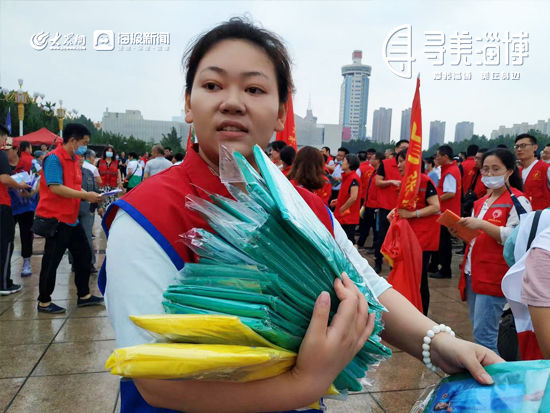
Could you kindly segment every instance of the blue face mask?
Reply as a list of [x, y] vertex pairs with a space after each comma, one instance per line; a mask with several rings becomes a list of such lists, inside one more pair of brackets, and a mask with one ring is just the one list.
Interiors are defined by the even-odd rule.
[[87, 151], [87, 146], [80, 146], [75, 150], [75, 154], [80, 155], [78, 156], [84, 155]]

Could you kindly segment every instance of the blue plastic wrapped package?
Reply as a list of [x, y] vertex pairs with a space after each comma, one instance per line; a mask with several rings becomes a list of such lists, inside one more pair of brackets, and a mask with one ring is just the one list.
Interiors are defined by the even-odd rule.
[[458, 374], [445, 378], [434, 388], [429, 389], [429, 394], [421, 399], [413, 407], [410, 413], [431, 412], [475, 413], [527, 413], [550, 412], [550, 360], [511, 362], [495, 364], [485, 368], [494, 380], [494, 384], [489, 386], [480, 384], [469, 374]]

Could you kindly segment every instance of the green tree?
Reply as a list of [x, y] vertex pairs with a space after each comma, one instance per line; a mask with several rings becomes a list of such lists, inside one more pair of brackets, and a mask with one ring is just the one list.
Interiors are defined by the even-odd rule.
[[162, 138], [160, 144], [164, 147], [170, 147], [173, 153], [184, 152], [184, 150], [181, 145], [182, 141], [181, 137], [178, 137], [175, 127], [172, 127], [170, 133], [166, 134], [162, 134]]

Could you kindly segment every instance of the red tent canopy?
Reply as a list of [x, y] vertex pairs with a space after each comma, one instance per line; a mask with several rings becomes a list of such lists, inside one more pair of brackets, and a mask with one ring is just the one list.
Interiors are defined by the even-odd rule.
[[13, 146], [19, 146], [20, 142], [27, 141], [31, 143], [31, 145], [38, 145], [45, 144], [49, 146], [55, 143], [62, 143], [62, 138], [54, 133], [45, 128], [42, 128], [36, 131], [19, 137], [13, 138]]

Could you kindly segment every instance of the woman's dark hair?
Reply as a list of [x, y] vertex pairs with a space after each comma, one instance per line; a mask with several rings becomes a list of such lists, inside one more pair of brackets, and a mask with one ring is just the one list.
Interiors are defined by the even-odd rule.
[[129, 151], [128, 156], [134, 158], [132, 159], [137, 159], [138, 157], [137, 153], [135, 152], [130, 152]]
[[325, 162], [321, 153], [318, 149], [310, 146], [305, 146], [298, 151], [290, 172], [287, 178], [295, 180], [298, 184], [311, 191], [320, 189], [326, 184], [327, 180], [324, 171], [324, 166]]
[[271, 149], [276, 151], [280, 153], [285, 146], [286, 148], [287, 144], [283, 141], [272, 141], [270, 145]]
[[21, 156], [21, 153], [26, 151], [27, 148], [31, 147], [31, 149], [32, 149], [31, 145], [29, 141], [24, 141], [20, 142], [18, 154]]
[[110, 149], [113, 153], [112, 157], [111, 158], [112, 160], [116, 160], [116, 152], [113, 146], [111, 145], [109, 145], [105, 147], [102, 154], [102, 159], [106, 160], [106, 152]]
[[345, 158], [348, 162], [349, 166], [352, 171], [354, 171], [358, 169], [360, 165], [360, 162], [358, 156], [354, 154], [347, 154], [346, 153]]
[[183, 56], [182, 63], [186, 71], [186, 93], [191, 94], [195, 75], [201, 59], [218, 43], [224, 40], [233, 39], [238, 39], [248, 41], [264, 50], [274, 66], [278, 88], [279, 101], [283, 103], [287, 101], [289, 94], [293, 89], [293, 84], [291, 74], [291, 62], [283, 42], [277, 35], [267, 30], [257, 27], [244, 18], [238, 17], [234, 17], [229, 20], [215, 27], [198, 38], [188, 49]]
[[280, 152], [280, 157], [282, 162], [288, 166], [292, 165], [296, 157], [296, 150], [291, 146], [286, 145]]
[[376, 152], [374, 155], [374, 156], [378, 161], [383, 162], [381, 161], [385, 160], [385, 156], [384, 153], [380, 152]]
[[507, 170], [513, 170], [512, 174], [509, 179], [510, 186], [515, 188], [521, 191], [523, 190], [523, 182], [516, 164], [516, 159], [514, 155], [507, 149], [500, 148], [496, 148], [488, 151], [483, 154], [482, 165], [487, 157], [491, 156], [495, 156], [499, 158], [502, 163], [503, 163]]

